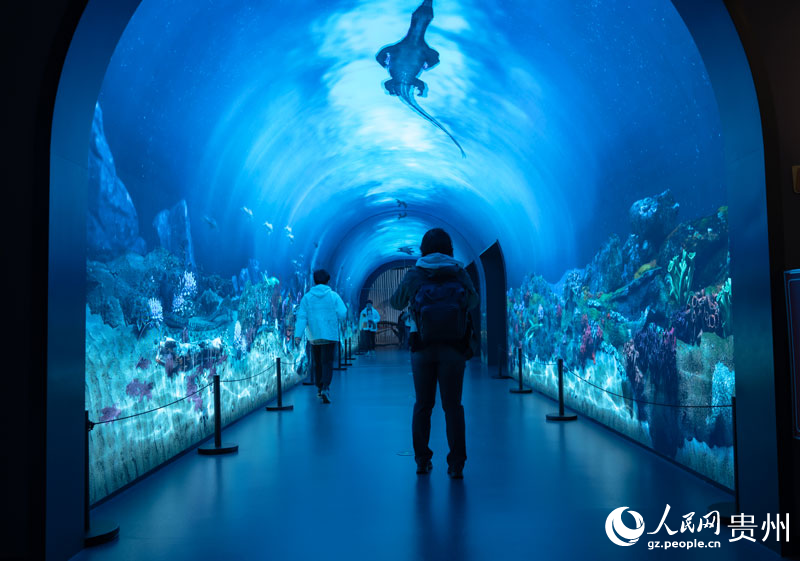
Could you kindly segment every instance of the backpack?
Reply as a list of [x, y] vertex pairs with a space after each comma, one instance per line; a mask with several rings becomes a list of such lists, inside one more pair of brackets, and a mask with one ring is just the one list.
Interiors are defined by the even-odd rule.
[[435, 343], [442, 343], [456, 345], [462, 344], [467, 332], [467, 293], [465, 287], [454, 277], [449, 277], [432, 278], [426, 279], [419, 287], [411, 303], [411, 307], [416, 323], [420, 342], [424, 345]]

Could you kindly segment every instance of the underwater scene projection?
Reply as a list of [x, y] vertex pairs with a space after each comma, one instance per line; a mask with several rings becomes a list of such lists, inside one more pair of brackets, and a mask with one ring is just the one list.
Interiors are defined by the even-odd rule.
[[731, 329], [731, 282], [729, 266], [727, 207], [720, 207], [716, 213], [691, 220], [678, 221], [679, 204], [668, 190], [658, 195], [633, 202], [629, 210], [631, 232], [624, 239], [613, 233], [584, 268], [567, 270], [558, 282], [550, 283], [535, 273], [524, 279], [520, 287], [508, 291], [510, 359], [518, 370], [518, 349], [522, 350], [523, 378], [533, 387], [556, 398], [558, 389], [557, 358], [564, 359], [565, 402], [571, 407], [725, 485], [733, 488], [733, 439], [731, 401], [734, 391], [733, 336]]
[[275, 358], [282, 359], [284, 388], [294, 385], [307, 368], [303, 346], [293, 347], [294, 311], [315, 268], [326, 268], [350, 312], [342, 337], [351, 337], [359, 295], [370, 275], [391, 261], [417, 257], [423, 232], [440, 226], [452, 234], [456, 259], [472, 263], [483, 283], [480, 253], [497, 242], [506, 262], [510, 367], [522, 346], [526, 382], [551, 395], [555, 394], [554, 359], [565, 358], [568, 405], [722, 484], [732, 486], [731, 410], [687, 405], [727, 405], [733, 390], [733, 344], [722, 136], [714, 93], [692, 37], [669, 0], [502, 0], [298, 0], [294, 2], [239, 0], [143, 0], [126, 28], [107, 67], [91, 129], [87, 220], [86, 405], [95, 427], [91, 432], [91, 501], [101, 499], [210, 434], [214, 415], [210, 381], [215, 373], [222, 377], [222, 421], [231, 421], [275, 396]]
[[[151, 223], [159, 242], [152, 250], [139, 235], [139, 217], [125, 186], [117, 175], [113, 156], [105, 138], [102, 110], [97, 104], [92, 127], [89, 184], [92, 203], [88, 215], [88, 240], [86, 328], [86, 406], [94, 426], [90, 438], [90, 500], [99, 500], [208, 436], [213, 430], [213, 375], [220, 376], [222, 424], [244, 415], [276, 395], [277, 359], [282, 360], [282, 384], [288, 389], [307, 373], [307, 358], [303, 346], [293, 347], [294, 309], [309, 281], [298, 265], [284, 283], [262, 271], [257, 260], [251, 258], [238, 273], [227, 278], [204, 270], [195, 260], [190, 216], [184, 199], [156, 214]], [[210, 217], [203, 217], [210, 229], [219, 227]], [[351, 336], [353, 329], [343, 330], [343, 337]]]

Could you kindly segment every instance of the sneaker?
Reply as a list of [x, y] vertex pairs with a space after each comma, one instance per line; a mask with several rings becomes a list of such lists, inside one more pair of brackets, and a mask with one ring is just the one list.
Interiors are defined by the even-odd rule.
[[418, 462], [417, 467], [416, 474], [428, 474], [432, 471], [433, 465], [431, 459], [426, 462]]
[[451, 479], [463, 479], [463, 466], [452, 466], [448, 468], [447, 472]]
[[324, 389], [321, 393], [322, 401], [322, 403], [327, 404], [331, 403], [329, 396], [329, 391]]

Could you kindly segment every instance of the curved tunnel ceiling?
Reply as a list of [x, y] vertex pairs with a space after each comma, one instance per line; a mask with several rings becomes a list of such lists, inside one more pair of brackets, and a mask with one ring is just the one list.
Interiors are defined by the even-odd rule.
[[[127, 28], [110, 63], [99, 99], [118, 172], [130, 191], [150, 244], [156, 239], [147, 226], [158, 211], [185, 197], [189, 206], [198, 262], [206, 269], [230, 275], [254, 256], [273, 274], [289, 273], [292, 260], [325, 266], [355, 287], [381, 264], [405, 255], [397, 248], [418, 246], [423, 231], [442, 224], [454, 231], [457, 256], [468, 262], [497, 239], [505, 252], [511, 283], [534, 270], [554, 282], [570, 267], [583, 266], [610, 232], [625, 233], [628, 207], [636, 199], [671, 188], [687, 216], [699, 215], [724, 204], [722, 145], [717, 108], [707, 74], [689, 33], [668, 0], [613, 1], [436, 0], [426, 42], [440, 53], [441, 63], [420, 75], [429, 88], [418, 103], [451, 131], [467, 153], [464, 159], [450, 139], [382, 89], [388, 74], [374, 59], [379, 49], [404, 37], [418, 0], [254, 2], [247, 0], [209, 2], [144, 0]], [[203, 215], [215, 219], [220, 229], [203, 228]]]

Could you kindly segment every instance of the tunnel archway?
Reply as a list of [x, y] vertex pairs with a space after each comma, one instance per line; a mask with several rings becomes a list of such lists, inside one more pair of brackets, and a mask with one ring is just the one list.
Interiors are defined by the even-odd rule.
[[[64, 67], [54, 114], [51, 156], [50, 301], [48, 345], [48, 395], [60, 398], [48, 400], [48, 458], [61, 458], [58, 477], [80, 476], [82, 461], [74, 443], [82, 441], [83, 413], [83, 384], [67, 374], [84, 368], [83, 340], [85, 277], [85, 223], [88, 135], [94, 107], [109, 58], [139, 2], [115, 2], [91, 1], [77, 30]], [[701, 51], [718, 102], [725, 138], [726, 182], [731, 209], [731, 264], [742, 294], [750, 295], [736, 306], [735, 325], [760, 325], [765, 329], [748, 331], [737, 328], [737, 348], [763, 348], [765, 353], [748, 358], [737, 354], [737, 386], [748, 392], [740, 412], [753, 428], [750, 433], [740, 435], [740, 445], [754, 451], [770, 449], [769, 414], [774, 412], [774, 387], [764, 382], [758, 371], [772, 366], [771, 347], [762, 343], [770, 336], [767, 267], [753, 267], [766, 261], [766, 214], [764, 208], [763, 161], [757, 105], [747, 63], [732, 25], [721, 1], [700, 7], [676, 0], [675, 5]], [[74, 549], [80, 538], [80, 517], [69, 514], [80, 502], [79, 489], [63, 489], [58, 493], [48, 493], [48, 511], [56, 519], [77, 521], [73, 529], [66, 522], [48, 534], [48, 549]], [[758, 482], [759, 489], [743, 489], [743, 499], [753, 505], [753, 512], [775, 510], [777, 478], [768, 478], [775, 471], [774, 460], [743, 467], [749, 481]], [[54, 468], [48, 467], [48, 488], [56, 489]], [[775, 488], [764, 492], [763, 481], [775, 481]], [[750, 457], [765, 457], [757, 452]]]

